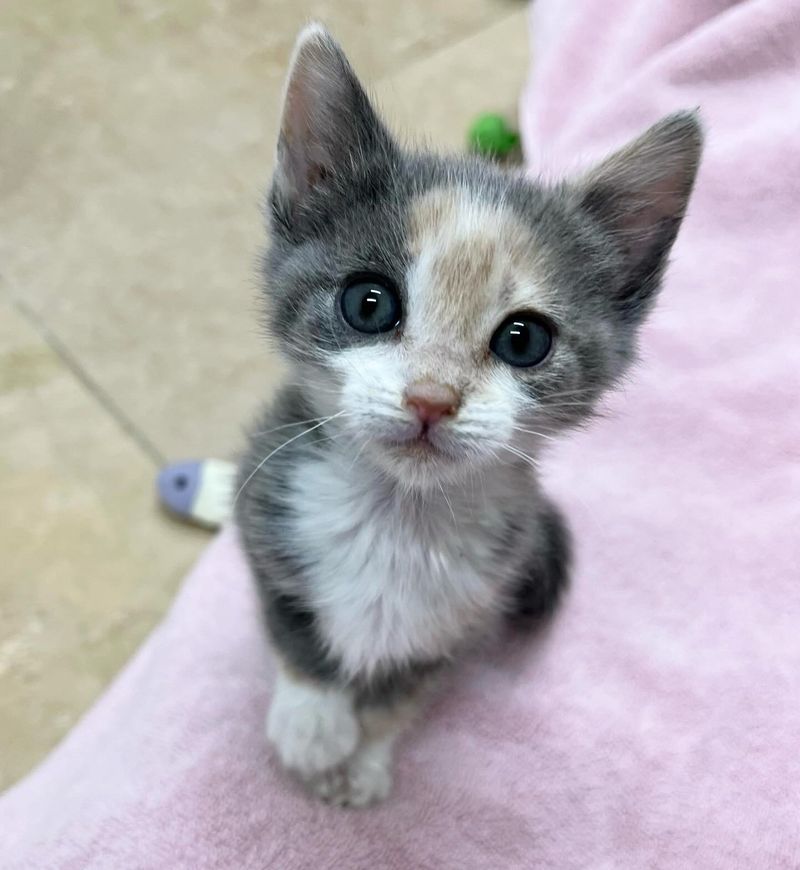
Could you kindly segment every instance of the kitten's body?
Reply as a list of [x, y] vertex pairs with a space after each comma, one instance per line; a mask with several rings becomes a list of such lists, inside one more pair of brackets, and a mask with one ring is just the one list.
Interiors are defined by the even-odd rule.
[[[549, 541], [553, 511], [540, 493], [531, 469], [520, 458], [489, 475], [476, 472], [460, 482], [447, 482], [423, 492], [412, 492], [369, 462], [356, 457], [351, 444], [326, 438], [323, 427], [283, 448], [279, 462], [265, 465], [243, 494], [253, 510], [240, 514], [249, 553], [273, 592], [297, 599], [314, 618], [321, 673], [334, 663], [339, 677], [368, 684], [399, 671], [446, 661], [465, 642], [485, 634], [501, 616], [518, 612], [532, 566], [541, 552], [560, 547], [559, 566], [567, 560], [563, 540]], [[307, 419], [307, 407], [296, 388], [288, 388], [265, 416], [264, 429]], [[291, 427], [253, 438], [251, 454], [242, 467], [251, 468], [286, 440]], [[545, 598], [554, 598], [566, 572], [558, 568]], [[291, 663], [294, 652], [287, 646], [283, 651]], [[298, 660], [296, 666], [308, 669], [308, 659]], [[298, 656], [308, 655], [305, 643]]]
[[283, 664], [268, 722], [268, 734], [283, 761], [324, 798], [359, 805], [385, 796], [390, 785], [391, 744], [421, 688], [468, 643], [491, 632], [506, 615], [544, 615], [551, 610], [567, 578], [568, 548], [565, 527], [537, 484], [533, 466], [544, 439], [587, 418], [596, 400], [620, 375], [633, 356], [636, 328], [652, 302], [689, 193], [699, 152], [699, 131], [692, 116], [674, 116], [573, 186], [546, 187], [473, 161], [409, 153], [397, 146], [375, 115], [340, 50], [325, 32], [313, 26], [301, 36], [289, 79], [271, 199], [271, 245], [265, 264], [272, 331], [295, 375], [253, 432], [242, 466], [237, 518], [263, 600], [270, 633]]
[[[493, 632], [504, 616], [529, 618], [548, 614], [567, 578], [568, 541], [559, 515], [540, 492], [530, 468], [521, 460], [501, 467], [495, 475], [478, 474], [422, 492], [411, 492], [371, 464], [359, 462], [351, 446], [326, 437], [322, 428], [281, 448], [291, 433], [308, 429], [309, 409], [298, 389], [286, 388], [265, 415], [243, 463], [243, 475], [276, 450], [280, 450], [280, 462], [266, 463], [241, 494], [238, 516], [243, 539], [262, 594], [267, 622], [287, 675], [278, 682], [268, 732], [286, 765], [300, 774], [321, 798], [359, 806], [384, 798], [390, 786], [391, 746], [438, 672], [466, 645]], [[321, 696], [307, 686], [324, 686]]]

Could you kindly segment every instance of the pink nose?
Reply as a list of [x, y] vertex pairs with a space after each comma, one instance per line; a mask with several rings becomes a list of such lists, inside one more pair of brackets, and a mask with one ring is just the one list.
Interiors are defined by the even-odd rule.
[[432, 425], [439, 422], [443, 417], [453, 417], [457, 413], [460, 402], [460, 395], [454, 388], [448, 385], [429, 381], [419, 381], [408, 386], [405, 393], [405, 403], [412, 410], [424, 425]]

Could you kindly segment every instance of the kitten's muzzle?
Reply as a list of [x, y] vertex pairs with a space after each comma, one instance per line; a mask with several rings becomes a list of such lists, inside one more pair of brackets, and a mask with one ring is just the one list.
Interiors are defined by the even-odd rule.
[[409, 385], [405, 391], [404, 400], [406, 406], [413, 412], [420, 422], [424, 430], [438, 423], [443, 419], [455, 417], [461, 404], [461, 395], [453, 386], [432, 381], [419, 381]]

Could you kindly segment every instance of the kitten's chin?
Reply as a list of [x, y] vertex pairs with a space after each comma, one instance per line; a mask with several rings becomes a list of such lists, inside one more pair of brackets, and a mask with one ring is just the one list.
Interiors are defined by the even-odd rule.
[[370, 458], [381, 471], [396, 480], [404, 486], [415, 489], [425, 489], [459, 481], [467, 477], [471, 468], [469, 457], [465, 454], [459, 455], [444, 450], [427, 440], [414, 439], [400, 442], [372, 442], [369, 451]]

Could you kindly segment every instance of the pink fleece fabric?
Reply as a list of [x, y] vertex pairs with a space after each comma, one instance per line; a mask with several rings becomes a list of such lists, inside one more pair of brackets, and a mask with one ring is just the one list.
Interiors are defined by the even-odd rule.
[[573, 589], [553, 626], [534, 641], [518, 640], [467, 663], [419, 727], [400, 747], [395, 792], [382, 807], [366, 811], [333, 810], [308, 798], [283, 775], [266, 749], [262, 727], [274, 673], [257, 617], [257, 603], [233, 530], [222, 533], [193, 571], [166, 619], [91, 712], [39, 768], [0, 799], [0, 863], [5, 868], [417, 868], [800, 868], [800, 353], [800, 11], [792, 0], [668, 0], [538, 0], [533, 11], [534, 69], [521, 107], [525, 146], [533, 170], [559, 171], [605, 152], [673, 109], [700, 105], [709, 134], [700, 179], [657, 313], [644, 333], [644, 360], [605, 418], [558, 449], [548, 460], [548, 485], [570, 517], [578, 547]]

